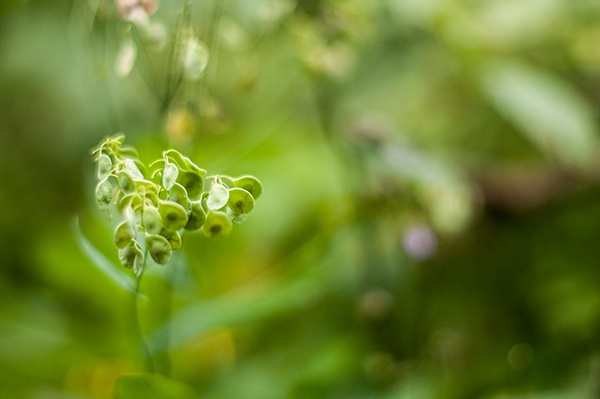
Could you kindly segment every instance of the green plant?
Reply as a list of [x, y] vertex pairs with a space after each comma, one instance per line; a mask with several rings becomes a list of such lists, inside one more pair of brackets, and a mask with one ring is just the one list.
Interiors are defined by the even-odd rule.
[[253, 209], [255, 201], [262, 193], [262, 183], [256, 178], [250, 175], [235, 177], [220, 175], [205, 176], [207, 172], [196, 165], [192, 160], [173, 149], [164, 151], [161, 158], [153, 162], [147, 167], [140, 161], [135, 147], [124, 145], [125, 135], [117, 135], [104, 139], [92, 152], [97, 168], [96, 200], [98, 207], [111, 216], [114, 208], [123, 217], [114, 234], [114, 241], [119, 253], [119, 260], [124, 267], [132, 269], [140, 277], [146, 264], [147, 254], [158, 264], [167, 264], [171, 260], [172, 252], [181, 248], [183, 232], [201, 231], [208, 237], [226, 236], [231, 232], [233, 223], [242, 223]]

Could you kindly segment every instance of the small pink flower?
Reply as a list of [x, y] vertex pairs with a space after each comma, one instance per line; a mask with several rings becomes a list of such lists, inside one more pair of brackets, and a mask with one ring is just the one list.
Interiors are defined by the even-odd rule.
[[129, 21], [135, 21], [144, 20], [155, 13], [159, 6], [158, 0], [115, 0], [115, 4], [117, 11], [122, 18]]

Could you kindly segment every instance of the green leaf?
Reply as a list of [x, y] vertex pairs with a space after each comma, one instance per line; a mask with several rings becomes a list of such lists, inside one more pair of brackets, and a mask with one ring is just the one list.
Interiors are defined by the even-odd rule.
[[235, 186], [243, 189], [249, 192], [255, 200], [261, 196], [263, 189], [261, 182], [253, 176], [247, 175], [233, 179]]
[[182, 383], [157, 374], [139, 374], [137, 375], [131, 375], [118, 378], [115, 384], [114, 399], [192, 399], [198, 397], [192, 388]]
[[254, 206], [254, 199], [250, 193], [244, 189], [240, 188], [233, 188], [229, 190], [229, 199], [227, 205], [232, 210], [234, 215], [248, 214], [253, 210]]
[[227, 203], [229, 199], [229, 190], [223, 184], [215, 183], [211, 188], [209, 195], [207, 199], [207, 205], [209, 209], [215, 211], [220, 209], [224, 207]]
[[530, 141], [547, 153], [555, 156], [564, 163], [576, 166], [584, 166], [592, 160], [597, 148], [597, 143], [595, 138], [596, 130], [593, 110], [578, 92], [564, 81], [546, 71], [540, 70], [522, 63], [508, 60], [498, 60], [484, 64], [481, 70], [481, 87], [484, 94], [498, 110], [503, 115], [525, 134]]
[[[338, 281], [327, 274], [327, 270], [323, 269], [309, 272], [303, 275], [272, 283], [241, 288], [214, 298], [194, 303], [179, 310], [166, 322], [152, 334], [149, 340], [149, 346], [154, 353], [183, 346], [190, 339], [201, 336], [216, 327], [223, 326], [232, 327], [246, 324], [285, 314], [290, 314], [313, 304]], [[171, 340], [164, 340], [166, 330], [170, 331]]]
[[109, 260], [97, 249], [93, 245], [85, 236], [81, 230], [78, 219], [75, 219], [73, 225], [73, 229], [75, 237], [80, 248], [90, 261], [94, 265], [116, 285], [127, 291], [137, 294], [136, 289], [136, 281], [132, 276], [114, 264]]

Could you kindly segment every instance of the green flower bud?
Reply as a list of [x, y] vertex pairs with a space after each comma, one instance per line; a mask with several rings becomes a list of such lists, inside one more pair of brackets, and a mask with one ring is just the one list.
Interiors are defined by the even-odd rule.
[[156, 207], [152, 206], [145, 206], [143, 212], [142, 223], [145, 230], [148, 234], [157, 234], [161, 232], [162, 228], [162, 220], [161, 215]]
[[235, 179], [233, 179], [235, 186], [243, 189], [249, 192], [255, 200], [259, 198], [263, 190], [262, 185], [260, 181], [254, 177], [249, 175], [245, 175]]
[[201, 205], [201, 201], [196, 201], [191, 203], [191, 213], [188, 219], [188, 221], [185, 227], [186, 230], [194, 231], [200, 229], [204, 223], [206, 219], [206, 215]]
[[158, 206], [158, 210], [161, 216], [163, 226], [167, 229], [176, 231], [185, 227], [187, 223], [188, 219], [187, 213], [183, 206], [173, 201], [166, 200], [164, 201], [159, 201]]
[[98, 171], [97, 170], [98, 179], [102, 180], [107, 178], [110, 174], [112, 169], [112, 162], [109, 156], [105, 154], [100, 154], [97, 159]]
[[240, 188], [233, 188], [229, 190], [229, 199], [227, 205], [235, 215], [247, 214], [251, 212], [254, 207], [254, 199], [250, 193], [244, 189]]
[[138, 242], [132, 239], [124, 248], [119, 249], [118, 255], [121, 263], [125, 268], [134, 268], [134, 272], [138, 277], [141, 273], [143, 268], [144, 262], [144, 254]]
[[224, 212], [216, 211], [209, 211], [206, 217], [206, 220], [202, 227], [203, 233], [208, 237], [215, 237], [226, 236], [231, 232], [232, 228], [232, 223], [230, 218]]
[[135, 232], [129, 221], [127, 220], [123, 222], [116, 228], [114, 238], [115, 243], [118, 248], [121, 249], [125, 248], [135, 237]]
[[172, 249], [170, 244], [168, 240], [164, 237], [160, 235], [156, 234], [147, 234], [145, 238], [147, 248], [152, 258], [156, 263], [164, 265], [164, 264], [168, 263], [171, 258], [172, 254]]
[[215, 183], [211, 188], [207, 200], [207, 205], [209, 209], [214, 211], [218, 210], [222, 208], [227, 204], [229, 197], [229, 190], [223, 184]]

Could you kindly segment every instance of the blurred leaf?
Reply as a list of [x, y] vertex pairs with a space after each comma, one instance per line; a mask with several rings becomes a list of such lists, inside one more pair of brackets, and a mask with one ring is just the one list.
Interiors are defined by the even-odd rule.
[[484, 94], [500, 113], [517, 126], [531, 141], [545, 152], [558, 157], [561, 161], [574, 166], [584, 166], [594, 157], [597, 143], [595, 139], [596, 129], [594, 122], [592, 109], [576, 91], [564, 81], [549, 73], [520, 62], [504, 60], [486, 62], [481, 68], [480, 83]]
[[160, 375], [152, 374], [140, 374], [121, 377], [116, 382], [114, 399], [121, 399], [188, 399], [196, 397], [195, 393], [192, 388], [182, 383], [172, 380]]
[[137, 295], [135, 279], [120, 267], [115, 265], [109, 260], [97, 249], [93, 245], [85, 236], [80, 228], [78, 219], [74, 219], [73, 226], [74, 234], [78, 244], [81, 249], [91, 262], [93, 264], [118, 286]]
[[[216, 326], [233, 326], [288, 313], [305, 307], [319, 298], [322, 293], [331, 288], [331, 282], [318, 276], [308, 276], [303, 279], [295, 279], [285, 282], [278, 282], [266, 287], [251, 286], [250, 288], [229, 293], [213, 299], [193, 304], [180, 310], [164, 325], [155, 332], [149, 340], [151, 351], [159, 352], [165, 350], [167, 345], [180, 346], [189, 339], [203, 334]], [[169, 329], [172, 329], [169, 343], [164, 341], [164, 337]]]

